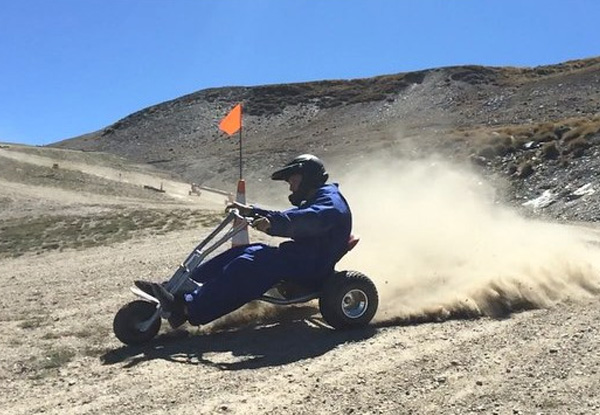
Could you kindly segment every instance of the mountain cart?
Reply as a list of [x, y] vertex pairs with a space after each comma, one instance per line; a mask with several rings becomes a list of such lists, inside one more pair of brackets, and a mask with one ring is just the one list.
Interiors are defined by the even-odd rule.
[[[283, 279], [261, 296], [258, 300], [282, 306], [302, 303], [318, 299], [320, 311], [326, 323], [335, 329], [345, 329], [366, 326], [375, 315], [378, 305], [378, 294], [374, 283], [365, 275], [357, 271], [337, 271], [333, 269], [323, 279], [322, 288], [317, 291], [311, 291]], [[116, 337], [122, 342], [128, 345], [138, 345], [150, 341], [159, 332], [162, 319], [169, 317], [161, 307], [159, 300], [150, 294], [134, 286], [130, 290], [141, 299], [125, 304], [114, 317], [113, 328]], [[198, 287], [198, 284], [189, 278], [191, 272], [211, 254], [238, 233], [250, 226], [256, 218], [241, 216], [237, 209], [231, 209], [223, 221], [203, 240], [198, 244], [169, 280], [164, 283], [164, 287], [172, 294], [180, 293], [190, 287]], [[350, 236], [346, 253], [353, 249], [360, 239]], [[229, 224], [234, 224], [227, 231], [223, 232]]]

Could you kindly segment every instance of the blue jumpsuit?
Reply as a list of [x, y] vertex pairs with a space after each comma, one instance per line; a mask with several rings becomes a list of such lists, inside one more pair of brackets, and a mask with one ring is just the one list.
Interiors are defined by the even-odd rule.
[[314, 197], [300, 206], [280, 212], [254, 208], [256, 214], [267, 217], [272, 225], [267, 233], [273, 236], [292, 238], [275, 247], [263, 244], [253, 244], [232, 248], [197, 267], [191, 274], [192, 279], [203, 284], [201, 288], [186, 297], [189, 322], [194, 325], [205, 324], [228, 313], [257, 298], [282, 279], [297, 283], [311, 289], [318, 289], [324, 277], [328, 275], [342, 256], [346, 253], [352, 226], [352, 218], [348, 204], [338, 189], [337, 184], [326, 184], [318, 188]]

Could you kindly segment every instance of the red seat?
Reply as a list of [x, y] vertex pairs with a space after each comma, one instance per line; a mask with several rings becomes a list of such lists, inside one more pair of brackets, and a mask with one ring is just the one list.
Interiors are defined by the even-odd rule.
[[357, 245], [360, 240], [360, 238], [352, 234], [351, 234], [348, 241], [348, 251], [350, 251]]

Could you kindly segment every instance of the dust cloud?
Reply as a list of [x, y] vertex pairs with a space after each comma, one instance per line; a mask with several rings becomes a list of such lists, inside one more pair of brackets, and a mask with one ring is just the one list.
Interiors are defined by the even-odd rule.
[[560, 302], [594, 296], [600, 293], [600, 266], [599, 233], [591, 228], [563, 225], [523, 218], [512, 210], [497, 203], [493, 186], [471, 171], [437, 160], [405, 161], [387, 161], [380, 158], [375, 161], [349, 165], [346, 174], [336, 177], [352, 208], [354, 219], [354, 232], [362, 238], [360, 244], [338, 264], [338, 269], [354, 269], [365, 273], [375, 281], [380, 294], [380, 308], [375, 320], [381, 325], [409, 323], [484, 316], [501, 317], [519, 310], [552, 306]]

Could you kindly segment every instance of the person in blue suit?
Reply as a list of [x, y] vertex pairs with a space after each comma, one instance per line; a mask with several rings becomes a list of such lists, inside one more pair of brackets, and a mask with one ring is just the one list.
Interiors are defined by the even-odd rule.
[[255, 228], [272, 236], [290, 238], [277, 246], [258, 243], [232, 248], [202, 264], [192, 271], [190, 278], [199, 284], [193, 291], [185, 293], [179, 298], [170, 293], [160, 284], [137, 281], [135, 285], [159, 298], [164, 310], [172, 313], [169, 322], [176, 328], [187, 320], [193, 325], [205, 324], [233, 311], [247, 303], [258, 298], [282, 279], [312, 289], [319, 289], [325, 277], [331, 273], [335, 265], [347, 251], [352, 227], [352, 215], [348, 204], [336, 185], [327, 183], [328, 174], [321, 160], [313, 155], [305, 154], [297, 157], [272, 174], [271, 179], [288, 182], [291, 193], [289, 199], [294, 207], [283, 211], [268, 210], [235, 202], [227, 208], [237, 208], [242, 215], [259, 217], [252, 223]]

